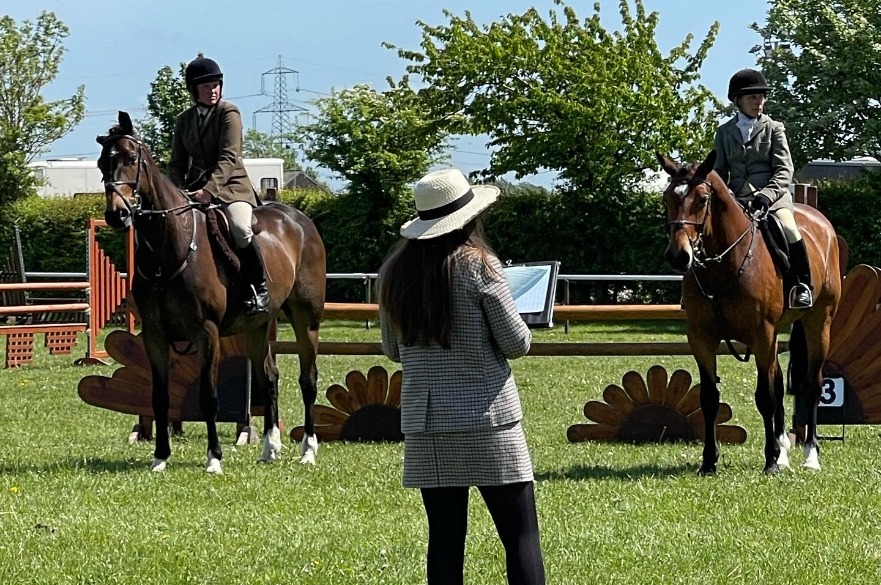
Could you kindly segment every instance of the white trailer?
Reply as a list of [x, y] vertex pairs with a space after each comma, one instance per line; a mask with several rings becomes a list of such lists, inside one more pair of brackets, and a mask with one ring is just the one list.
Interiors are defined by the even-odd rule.
[[[101, 174], [97, 167], [97, 161], [93, 159], [51, 159], [28, 163], [38, 181], [37, 193], [44, 197], [72, 196], [78, 193], [103, 193]], [[284, 161], [280, 158], [244, 158], [243, 161], [253, 187], [261, 194], [265, 194], [267, 188], [272, 187], [280, 190], [283, 186]]]
[[255, 189], [262, 195], [265, 195], [268, 188], [273, 188], [280, 191], [284, 186], [284, 160], [280, 158], [244, 158], [243, 161], [250, 180]]
[[37, 189], [38, 195], [46, 197], [71, 196], [77, 193], [98, 193], [103, 192], [102, 178], [96, 160], [78, 159], [50, 159], [50, 160], [30, 162], [29, 166], [39, 182]]

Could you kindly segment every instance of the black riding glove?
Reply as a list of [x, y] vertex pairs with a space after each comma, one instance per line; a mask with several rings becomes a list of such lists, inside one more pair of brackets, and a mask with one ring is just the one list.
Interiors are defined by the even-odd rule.
[[763, 213], [767, 213], [769, 209], [772, 204], [771, 200], [766, 195], [759, 193], [754, 198], [751, 203], [751, 207], [753, 211], [759, 211]]
[[210, 193], [201, 189], [189, 192], [189, 197], [194, 201], [203, 205], [208, 205], [211, 203], [212, 197]]

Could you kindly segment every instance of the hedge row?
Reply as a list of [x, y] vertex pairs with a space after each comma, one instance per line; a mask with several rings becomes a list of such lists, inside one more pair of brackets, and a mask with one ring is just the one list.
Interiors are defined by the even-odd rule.
[[[657, 193], [584, 197], [554, 194], [541, 190], [515, 189], [504, 193], [484, 217], [487, 236], [502, 261], [519, 262], [561, 260], [561, 272], [569, 274], [667, 274], [671, 272], [662, 259], [666, 241], [662, 199]], [[398, 226], [412, 215], [412, 200], [398, 201], [393, 209], [377, 209], [353, 195], [298, 190], [280, 192], [280, 199], [303, 210], [314, 220], [327, 246], [329, 272], [376, 272], [390, 246], [398, 239]], [[72, 198], [26, 198], [0, 212], [0, 237], [8, 238], [11, 221], [18, 225], [22, 235], [26, 268], [30, 271], [82, 272], [86, 270], [86, 219], [103, 215], [104, 199], [101, 194]], [[851, 182], [828, 182], [820, 184], [820, 206], [849, 244], [851, 265], [859, 263], [881, 265], [881, 217], [875, 212], [881, 191], [881, 174], [867, 175]], [[637, 299], [659, 302], [676, 302], [679, 286], [663, 283], [573, 283], [571, 302], [628, 302]], [[365, 297], [362, 283], [334, 280], [329, 283], [328, 299], [360, 301]], [[102, 230], [97, 237], [116, 265], [123, 266], [124, 239], [111, 230]]]

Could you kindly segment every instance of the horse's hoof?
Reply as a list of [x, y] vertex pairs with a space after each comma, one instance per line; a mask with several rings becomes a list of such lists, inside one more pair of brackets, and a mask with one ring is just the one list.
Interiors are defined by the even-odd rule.
[[811, 471], [819, 472], [821, 469], [818, 451], [816, 448], [806, 446], [804, 450], [805, 456], [805, 460], [802, 467]]
[[778, 475], [780, 470], [779, 466], [776, 462], [766, 466], [764, 470], [764, 474], [770, 476], [774, 476]]
[[304, 436], [300, 444], [300, 463], [305, 464], [314, 464], [316, 461], [317, 452], [319, 447], [317, 436], [313, 435], [304, 435]]
[[782, 469], [785, 468], [789, 468], [790, 464], [787, 450], [781, 448], [780, 453], [778, 457], [776, 462], [778, 467]]
[[698, 476], [710, 476], [716, 474], [716, 465], [702, 465], [698, 472]]
[[220, 475], [223, 474], [221, 462], [220, 460], [212, 457], [209, 457], [206, 467], [206, 471], [207, 473]]
[[167, 460], [163, 459], [154, 459], [151, 464], [150, 469], [153, 472], [164, 472], [167, 467]]
[[283, 447], [280, 430], [276, 427], [273, 427], [269, 432], [265, 434], [263, 441], [263, 447], [261, 455], [258, 461], [264, 463], [274, 463], [278, 458]]

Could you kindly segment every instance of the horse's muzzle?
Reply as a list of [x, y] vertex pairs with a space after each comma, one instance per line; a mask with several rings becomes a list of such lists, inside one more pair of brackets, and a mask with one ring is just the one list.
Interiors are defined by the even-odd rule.
[[108, 226], [118, 231], [124, 231], [130, 228], [132, 224], [132, 217], [130, 211], [126, 208], [118, 208], [120, 209], [105, 210], [104, 218]]
[[690, 269], [693, 261], [693, 255], [691, 252], [690, 248], [673, 247], [672, 245], [667, 248], [665, 255], [666, 260], [673, 269], [681, 272], [685, 272]]

